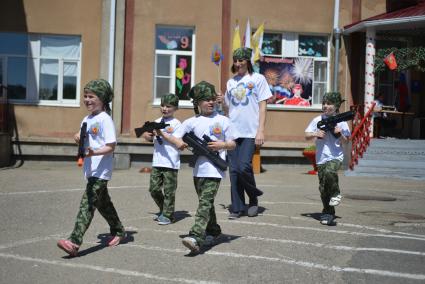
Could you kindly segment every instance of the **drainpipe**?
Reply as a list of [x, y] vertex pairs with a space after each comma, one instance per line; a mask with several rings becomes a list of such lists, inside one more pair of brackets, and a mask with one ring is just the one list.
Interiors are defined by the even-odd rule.
[[339, 50], [340, 46], [341, 30], [338, 26], [339, 24], [339, 0], [335, 0], [334, 9], [334, 18], [333, 31], [335, 39], [335, 46], [334, 63], [333, 84], [332, 91], [337, 92], [338, 90], [338, 81], [339, 61]]
[[115, 20], [116, 0], [111, 0], [110, 5], [110, 15], [109, 36], [109, 45], [108, 66], [108, 80], [112, 87], [113, 87], [114, 71], [114, 63], [115, 43]]

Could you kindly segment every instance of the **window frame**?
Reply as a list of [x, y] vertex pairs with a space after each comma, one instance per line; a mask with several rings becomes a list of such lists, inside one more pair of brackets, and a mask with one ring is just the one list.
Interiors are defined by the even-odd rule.
[[[155, 25], [155, 37], [157, 33], [157, 28], [181, 28], [192, 29], [192, 51], [174, 50], [169, 50], [157, 49], [155, 45], [154, 49], [155, 51], [154, 55], [153, 78], [153, 82], [152, 105], [159, 107], [161, 104], [161, 99], [156, 97], [157, 83], [157, 79], [162, 77], [166, 78], [166, 76], [158, 76], [157, 71], [158, 55], [170, 55], [170, 84], [168, 93], [175, 93], [176, 77], [176, 60], [177, 56], [191, 56], [191, 71], [190, 86], [193, 87], [195, 80], [195, 68], [196, 60], [195, 56], [196, 44], [196, 28], [192, 26], [166, 25]], [[179, 108], [188, 108], [193, 107], [193, 103], [189, 100], [179, 100]]]
[[[297, 32], [281, 31], [283, 32], [271, 31], [265, 31], [265, 33], [270, 34], [281, 34], [282, 38], [281, 49], [280, 54], [264, 54], [263, 56], [269, 57], [280, 58], [282, 59], [287, 58], [309, 58], [313, 59], [313, 69], [312, 92], [312, 97], [314, 94], [314, 88], [317, 83], [326, 83], [326, 93], [330, 90], [330, 75], [331, 70], [330, 66], [331, 58], [331, 34], [319, 33]], [[299, 44], [299, 35], [304, 36], [322, 36], [327, 38], [327, 57], [307, 56], [298, 56]], [[323, 109], [321, 103], [318, 104], [313, 104], [309, 107], [295, 106], [279, 104], [267, 104], [267, 109], [274, 110], [291, 110], [314, 111]], [[314, 79], [314, 68], [316, 62], [326, 62], [327, 67], [326, 74], [326, 81], [322, 81], [316, 82]], [[292, 51], [290, 48], [285, 54], [285, 48], [291, 47], [292, 45]]]
[[[8, 78], [7, 69], [9, 57], [18, 57], [26, 59], [26, 90], [25, 99], [7, 99], [11, 104], [51, 106], [72, 107], [80, 107], [80, 94], [81, 78], [82, 56], [82, 41], [80, 35], [45, 34], [39, 33], [13, 33], [16, 34], [22, 34], [26, 35], [27, 52], [25, 55], [19, 54], [0, 54], [0, 56], [3, 60], [3, 85], [7, 86]], [[45, 56], [41, 56], [41, 38], [45, 35], [52, 36], [79, 37], [79, 58], [72, 58]], [[57, 60], [58, 64], [58, 81], [57, 100], [44, 100], [40, 99], [40, 82], [41, 60], [44, 59], [50, 59]], [[64, 99], [63, 96], [64, 63], [76, 63], [76, 99]]]

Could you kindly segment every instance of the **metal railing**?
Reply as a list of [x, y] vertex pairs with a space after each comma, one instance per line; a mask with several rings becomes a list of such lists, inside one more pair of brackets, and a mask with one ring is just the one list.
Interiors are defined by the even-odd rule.
[[363, 108], [363, 105], [358, 105], [351, 108], [357, 112], [353, 120], [353, 129], [354, 129], [350, 138], [352, 144], [351, 149], [351, 159], [349, 165], [349, 169], [353, 170], [355, 165], [357, 165], [359, 158], [363, 157], [363, 153], [365, 152], [367, 148], [370, 144], [371, 135], [371, 129], [373, 110], [376, 103], [374, 101], [367, 112], [363, 117], [362, 112]]

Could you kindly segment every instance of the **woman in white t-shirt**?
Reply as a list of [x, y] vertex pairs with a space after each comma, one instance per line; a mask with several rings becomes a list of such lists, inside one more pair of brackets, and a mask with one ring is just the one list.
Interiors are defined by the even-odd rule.
[[[224, 97], [225, 104], [224, 105], [228, 113], [232, 126], [235, 130], [236, 148], [229, 152], [231, 191], [231, 204], [229, 219], [235, 219], [240, 217], [245, 211], [245, 191], [249, 197], [248, 216], [256, 216], [258, 212], [258, 196], [262, 195], [262, 191], [257, 188], [253, 172], [252, 164], [252, 160], [255, 148], [261, 146], [264, 142], [264, 134], [267, 99], [273, 96], [264, 76], [258, 73], [253, 72], [253, 68], [250, 60], [252, 52], [251, 48], [238, 48], [233, 53], [233, 65], [231, 69], [235, 76], [228, 80], [226, 93]], [[221, 102], [222, 98], [218, 100]]]

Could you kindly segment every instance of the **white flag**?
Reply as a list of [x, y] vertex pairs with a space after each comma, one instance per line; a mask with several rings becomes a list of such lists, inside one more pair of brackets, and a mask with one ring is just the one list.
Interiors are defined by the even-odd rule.
[[245, 33], [244, 42], [244, 46], [250, 48], [251, 48], [251, 29], [249, 19], [248, 17]]

